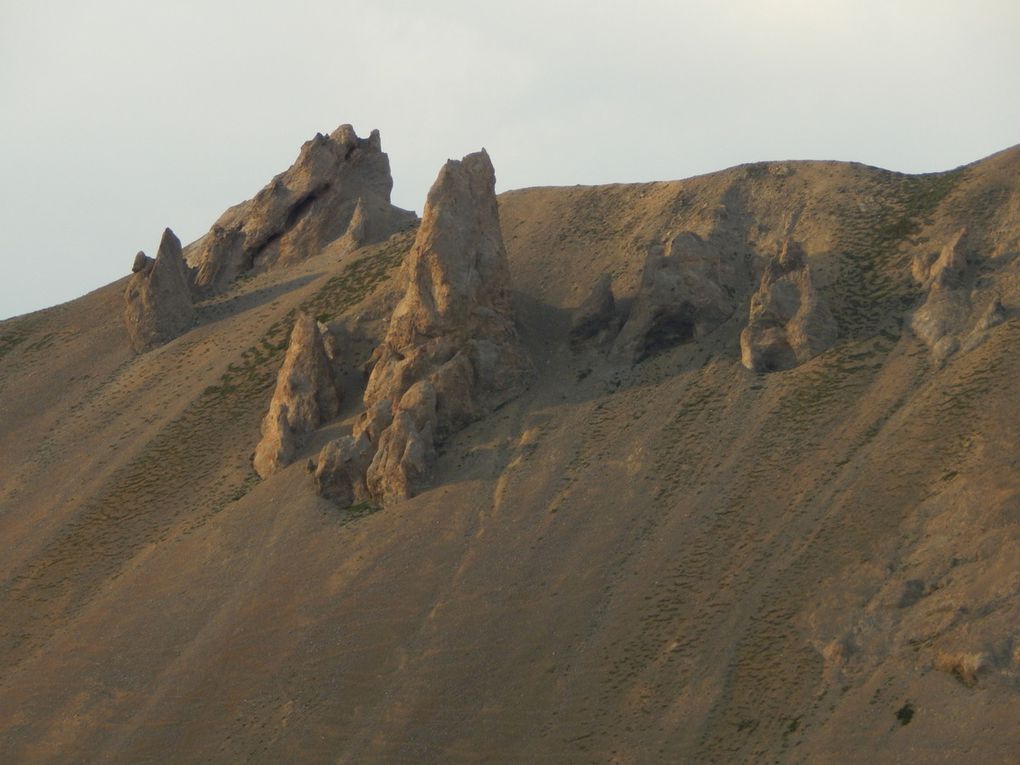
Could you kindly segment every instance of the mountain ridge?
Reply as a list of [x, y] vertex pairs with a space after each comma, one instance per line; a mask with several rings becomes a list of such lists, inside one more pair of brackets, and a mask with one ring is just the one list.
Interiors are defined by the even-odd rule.
[[[519, 333], [538, 373], [531, 389], [452, 437], [438, 455], [435, 486], [406, 502], [344, 511], [316, 497], [302, 461], [352, 425], [360, 397], [347, 394], [338, 419], [315, 433], [292, 465], [259, 483], [249, 467], [294, 310], [309, 310], [351, 339], [344, 391], [352, 393], [402, 291], [400, 264], [412, 246], [413, 230], [348, 254], [340, 244], [283, 267], [257, 272], [196, 305], [197, 326], [156, 350], [134, 356], [120, 322], [123, 280], [63, 306], [0, 323], [0, 398], [4, 411], [0, 532], [12, 549], [1, 565], [0, 746], [17, 761], [210, 761], [469, 762], [843, 761], [847, 751], [874, 761], [989, 762], [1020, 750], [1015, 733], [1018, 487], [1016, 392], [1020, 237], [1020, 148], [951, 171], [918, 177], [827, 161], [754, 163], [678, 182], [524, 189], [499, 194], [499, 215], [510, 261]], [[748, 266], [736, 311], [714, 330], [632, 364], [613, 359], [596, 343], [567, 350], [570, 319], [601, 273], [609, 273], [621, 316], [637, 297], [647, 246], [689, 232]], [[801, 243], [838, 326], [836, 345], [789, 371], [758, 375], [741, 367], [739, 336], [760, 271], [791, 234]], [[963, 223], [969, 228], [968, 322], [998, 295], [1008, 315], [979, 345], [937, 365], [907, 323], [925, 295], [909, 271], [914, 254], [938, 251]]]

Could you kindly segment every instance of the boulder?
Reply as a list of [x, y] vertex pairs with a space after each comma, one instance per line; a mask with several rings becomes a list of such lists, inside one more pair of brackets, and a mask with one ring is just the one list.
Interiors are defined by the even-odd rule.
[[836, 324], [822, 296], [814, 286], [809, 262], [799, 244], [787, 238], [778, 256], [772, 259], [765, 268], [758, 290], [751, 297], [748, 323], [740, 335], [742, 364], [754, 372], [769, 372], [789, 369], [805, 362], [830, 347], [838, 337]]
[[141, 271], [148, 271], [154, 262], [153, 259], [149, 258], [143, 251], [139, 251], [136, 255], [132, 267], [132, 273], [137, 273]]
[[362, 434], [358, 436], [345, 436], [329, 442], [323, 447], [318, 456], [314, 473], [314, 480], [317, 492], [322, 496], [344, 506], [367, 501], [370, 497], [365, 481], [367, 471], [371, 462], [373, 450], [367, 436]]
[[604, 338], [615, 330], [617, 326], [616, 304], [611, 285], [612, 280], [610, 274], [602, 274], [595, 283], [590, 293], [573, 313], [569, 335], [569, 342], [575, 346], [592, 339]]
[[319, 329], [314, 318], [300, 311], [296, 316], [287, 351], [268, 410], [262, 424], [262, 438], [256, 449], [253, 462], [256, 471], [263, 479], [290, 463], [296, 448], [304, 435], [336, 416], [339, 410], [340, 398]]
[[721, 251], [695, 234], [686, 232], [673, 238], [666, 247], [656, 244], [649, 248], [642, 274], [641, 283], [628, 317], [614, 343], [613, 356], [635, 364], [648, 357], [711, 332], [735, 312], [739, 270], [733, 255]]
[[961, 290], [933, 288], [929, 292], [923, 304], [915, 310], [910, 319], [910, 326], [916, 337], [928, 347], [936, 364], [941, 365], [960, 348], [959, 337], [969, 322], [972, 311], [968, 295]]
[[187, 260], [196, 268], [195, 285], [202, 291], [213, 292], [223, 289], [241, 274], [254, 268], [295, 261], [312, 255], [349, 232], [346, 248], [350, 249], [383, 239], [415, 222], [417, 216], [389, 204], [392, 182], [388, 158], [382, 151], [378, 130], [366, 138], [359, 138], [350, 125], [343, 125], [327, 137], [320, 133], [304, 144], [296, 161], [288, 170], [277, 176], [253, 198], [226, 211], [206, 235], [188, 247]]
[[174, 339], [192, 326], [195, 315], [189, 284], [188, 270], [183, 258], [179, 240], [168, 227], [164, 232], [155, 259], [150, 259], [141, 252], [136, 255], [125, 292], [125, 305], [124, 320], [132, 347], [140, 353]]
[[411, 415], [405, 411], [398, 411], [394, 416], [392, 424], [383, 431], [377, 449], [366, 474], [366, 481], [370, 494], [380, 502], [407, 500], [427, 485], [435, 457], [431, 427], [422, 432], [418, 430]]

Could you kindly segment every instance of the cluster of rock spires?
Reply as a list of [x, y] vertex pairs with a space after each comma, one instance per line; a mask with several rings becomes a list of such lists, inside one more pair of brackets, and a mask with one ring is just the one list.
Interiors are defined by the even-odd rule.
[[[509, 265], [500, 227], [493, 166], [484, 150], [444, 165], [429, 194], [421, 225], [404, 267], [408, 288], [391, 315], [385, 337], [373, 354], [361, 414], [349, 435], [327, 443], [312, 464], [317, 491], [341, 504], [408, 498], [429, 484], [438, 443], [523, 392], [532, 377], [533, 368], [517, 337], [511, 304]], [[389, 204], [393, 178], [376, 130], [364, 140], [345, 124], [328, 136], [318, 135], [303, 145], [298, 160], [251, 199], [227, 211], [206, 235], [182, 251], [179, 239], [167, 228], [154, 260], [138, 252], [125, 294], [125, 320], [132, 346], [140, 353], [173, 339], [195, 323], [194, 298], [223, 289], [244, 272], [306, 257], [339, 240], [347, 250], [384, 239], [416, 222], [415, 215]], [[649, 248], [638, 290], [627, 311], [619, 310], [609, 274], [602, 275], [574, 315], [568, 339], [573, 348], [596, 345], [618, 362], [634, 364], [667, 348], [701, 338], [730, 321], [749, 302], [747, 321], [739, 336], [742, 365], [759, 374], [790, 369], [822, 353], [837, 340], [837, 325], [813, 279], [809, 261], [799, 243], [788, 237], [767, 264], [754, 291], [747, 260], [689, 231]], [[339, 416], [342, 395], [335, 373], [339, 355], [336, 338], [312, 317], [299, 312], [252, 463], [263, 479], [293, 461], [306, 435]], [[926, 298], [910, 318], [912, 328], [940, 363], [960, 348], [973, 348], [1006, 313], [995, 299], [967, 334], [972, 309], [967, 287], [966, 230], [960, 230], [938, 254], [915, 258], [912, 271]]]
[[[392, 314], [384, 340], [373, 354], [371, 371], [364, 394], [365, 409], [350, 434], [325, 444], [313, 466], [317, 491], [343, 505], [368, 500], [385, 501], [410, 497], [429, 483], [437, 443], [523, 392], [532, 376], [532, 364], [519, 342], [513, 319], [509, 266], [500, 228], [493, 167], [484, 150], [444, 165], [428, 196], [422, 222], [404, 267], [408, 282], [407, 291]], [[310, 317], [301, 315], [297, 320], [253, 462], [263, 478], [290, 461], [300, 436], [336, 415], [338, 400], [321, 332]]]
[[303, 312], [297, 312], [284, 362], [278, 374], [276, 385], [269, 409], [262, 423], [262, 439], [257, 446], [253, 459], [253, 465], [257, 473], [264, 478], [291, 462], [305, 435], [337, 416], [342, 399], [332, 368], [323, 332], [313, 317]]
[[[573, 316], [569, 340], [575, 347], [591, 340], [601, 346], [611, 342], [611, 356], [631, 365], [668, 348], [702, 337], [729, 321], [743, 301], [740, 293], [750, 278], [739, 261], [693, 233], [685, 232], [671, 239], [666, 246], [655, 244], [649, 249], [638, 290], [625, 322], [618, 314], [609, 276], [603, 275]], [[836, 324], [821, 295], [813, 283], [809, 264], [799, 243], [786, 238], [778, 255], [768, 262], [756, 291], [751, 296], [748, 322], [740, 336], [742, 364], [754, 372], [770, 372], [792, 368], [823, 352], [836, 341]]]
[[[391, 205], [392, 178], [388, 158], [382, 151], [378, 130], [365, 139], [359, 138], [351, 126], [344, 124], [328, 136], [318, 134], [303, 145], [295, 164], [268, 183], [254, 198], [228, 209], [205, 235], [181, 252], [179, 241], [173, 266], [153, 267], [152, 285], [142, 288], [143, 282], [134, 277], [125, 294], [127, 324], [134, 348], [140, 352], [171, 340], [190, 326], [194, 313], [185, 310], [196, 296], [209, 295], [227, 288], [238, 276], [250, 270], [303, 259], [339, 240], [346, 251], [383, 240], [416, 222], [415, 214]], [[148, 275], [146, 260], [136, 259], [134, 271]], [[172, 270], [173, 277], [159, 273]]]

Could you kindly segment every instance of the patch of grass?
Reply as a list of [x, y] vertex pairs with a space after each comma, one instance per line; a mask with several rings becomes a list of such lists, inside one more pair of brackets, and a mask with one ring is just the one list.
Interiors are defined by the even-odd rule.
[[[91, 583], [111, 578], [142, 547], [168, 539], [173, 533], [190, 533], [230, 504], [242, 498], [258, 481], [249, 461], [293, 321], [293, 311], [268, 329], [261, 339], [230, 364], [218, 383], [207, 388], [147, 443], [141, 453], [117, 471], [106, 484], [49, 543], [32, 564], [18, 574], [5, 595], [16, 601], [36, 603], [39, 593], [48, 592], [48, 606], [21, 611], [29, 622], [46, 621], [48, 607], [73, 613], [89, 599]], [[334, 315], [359, 302], [399, 261], [403, 251], [392, 246], [351, 266], [347, 271], [329, 281], [301, 307]], [[0, 636], [0, 644], [15, 634], [32, 634], [27, 624], [9, 626]], [[348, 510], [348, 519], [361, 518], [376, 510], [368, 504]], [[17, 637], [13, 645], [20, 650], [31, 650], [30, 643]]]
[[854, 207], [843, 210], [841, 216], [847, 223], [839, 238], [838, 247], [842, 252], [839, 275], [830, 300], [843, 339], [863, 339], [880, 333], [892, 340], [899, 339], [902, 314], [916, 302], [920, 293], [905, 267], [904, 244], [918, 244], [922, 240], [916, 239], [938, 207], [962, 179], [965, 169], [944, 173], [910, 176], [890, 175], [876, 181], [870, 193], [878, 202], [866, 211]]

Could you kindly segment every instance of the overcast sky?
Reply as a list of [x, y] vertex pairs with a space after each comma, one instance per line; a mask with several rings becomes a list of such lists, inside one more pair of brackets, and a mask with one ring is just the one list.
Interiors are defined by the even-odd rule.
[[0, 319], [71, 299], [128, 273], [136, 250], [153, 253], [165, 225], [187, 242], [203, 234], [226, 207], [249, 197], [295, 159], [302, 141], [349, 121], [362, 136], [379, 127], [395, 178], [394, 203], [418, 211], [441, 162], [486, 146], [496, 167], [499, 188], [677, 179], [750, 161], [773, 159], [843, 159], [910, 172], [950, 169], [1020, 142], [1020, 2], [1014, 0], [517, 0], [513, 2], [264, 0], [0, 0]]

